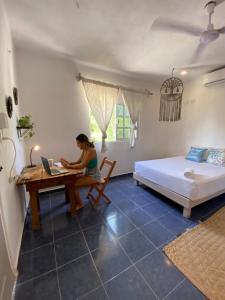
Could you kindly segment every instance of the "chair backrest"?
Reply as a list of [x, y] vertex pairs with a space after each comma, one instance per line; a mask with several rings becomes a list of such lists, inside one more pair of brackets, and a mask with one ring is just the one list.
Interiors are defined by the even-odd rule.
[[100, 171], [102, 170], [105, 165], [107, 165], [108, 169], [107, 175], [104, 177], [105, 183], [105, 184], [108, 183], [110, 177], [112, 173], [116, 163], [116, 161], [111, 161], [106, 158], [108, 157], [104, 157], [100, 166]]

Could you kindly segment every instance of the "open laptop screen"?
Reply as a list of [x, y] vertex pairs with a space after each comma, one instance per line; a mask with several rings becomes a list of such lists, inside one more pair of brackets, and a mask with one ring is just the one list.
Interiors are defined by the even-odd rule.
[[48, 160], [47, 158], [41, 156], [42, 163], [45, 170], [49, 175], [51, 175], [51, 171]]

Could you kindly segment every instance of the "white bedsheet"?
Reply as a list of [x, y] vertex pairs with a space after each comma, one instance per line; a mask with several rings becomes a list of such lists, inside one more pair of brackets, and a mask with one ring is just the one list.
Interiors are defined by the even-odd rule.
[[[199, 163], [187, 160], [183, 156], [145, 161], [141, 161], [135, 162], [135, 171], [138, 175], [143, 177], [157, 184], [167, 188], [175, 192], [192, 200], [200, 199], [204, 197], [213, 195], [214, 193], [219, 192], [225, 189], [225, 167], [218, 166], [204, 162], [203, 163]], [[184, 176], [184, 171], [186, 168], [190, 168], [194, 170], [194, 173], [189, 176]]]

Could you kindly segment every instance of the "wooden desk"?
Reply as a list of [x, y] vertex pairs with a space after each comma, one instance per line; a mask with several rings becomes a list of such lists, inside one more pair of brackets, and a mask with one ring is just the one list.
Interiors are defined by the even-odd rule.
[[33, 169], [25, 169], [17, 181], [17, 185], [26, 185], [26, 191], [28, 191], [30, 196], [30, 203], [32, 218], [32, 229], [40, 229], [40, 215], [38, 194], [38, 190], [46, 188], [64, 185], [67, 191], [71, 207], [71, 211], [73, 212], [75, 211], [74, 202], [75, 197], [74, 188], [74, 183], [78, 174], [80, 174], [83, 172], [80, 170], [72, 170], [70, 169], [68, 173], [57, 175], [51, 176], [46, 173], [42, 166], [38, 166]]

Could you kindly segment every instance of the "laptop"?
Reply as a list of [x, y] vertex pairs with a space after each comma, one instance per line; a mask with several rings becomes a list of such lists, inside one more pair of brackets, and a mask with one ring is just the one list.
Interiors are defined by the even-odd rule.
[[48, 174], [52, 176], [56, 175], [65, 174], [63, 173], [68, 173], [69, 171], [61, 169], [55, 168], [50, 168], [49, 163], [47, 158], [41, 156], [42, 163], [44, 168], [47, 173]]

